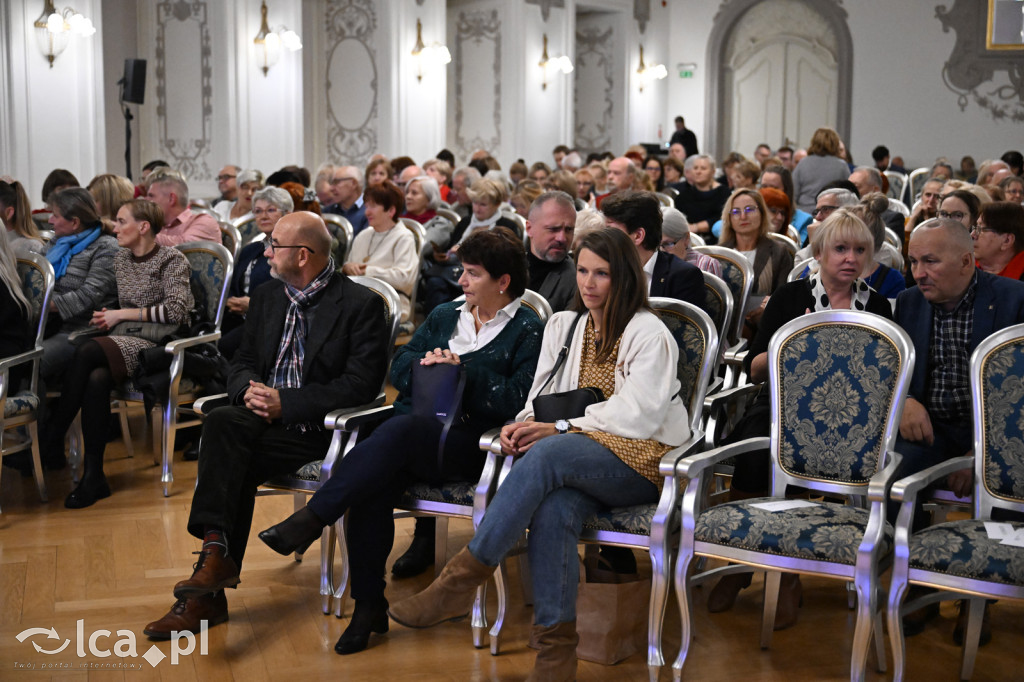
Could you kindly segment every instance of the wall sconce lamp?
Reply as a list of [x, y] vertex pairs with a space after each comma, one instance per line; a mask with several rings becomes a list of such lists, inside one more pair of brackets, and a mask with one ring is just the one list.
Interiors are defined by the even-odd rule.
[[640, 81], [639, 91], [643, 92], [645, 85], [649, 85], [656, 80], [660, 80], [667, 77], [667, 68], [662, 64], [653, 64], [649, 66], [645, 66], [643, 45], [641, 43], [640, 48], [640, 59], [637, 71]]
[[421, 20], [417, 19], [416, 30], [416, 41], [411, 54], [415, 59], [417, 67], [417, 81], [422, 82], [424, 65], [428, 68], [441, 67], [451, 62], [452, 58], [449, 49], [444, 45], [436, 41], [429, 45], [424, 44], [422, 36], [422, 25]]
[[554, 69], [556, 73], [559, 72], [566, 74], [571, 73], [574, 69], [573, 63], [569, 57], [564, 55], [552, 58], [549, 57], [548, 50], [548, 38], [545, 32], [543, 36], [543, 50], [541, 59], [539, 65], [542, 69], [542, 89], [545, 91], [548, 83], [548, 68]]
[[282, 25], [271, 32], [268, 24], [267, 17], [268, 12], [265, 0], [261, 6], [261, 27], [253, 42], [256, 47], [258, 60], [262, 63], [260, 67], [266, 77], [270, 68], [280, 60], [282, 47], [293, 52], [302, 49], [302, 42], [297, 33]]
[[58, 12], [54, 6], [53, 0], [45, 0], [43, 12], [34, 23], [35, 33], [39, 47], [52, 69], [54, 61], [66, 48], [69, 43], [72, 33], [85, 37], [92, 36], [96, 31], [91, 20], [69, 7]]

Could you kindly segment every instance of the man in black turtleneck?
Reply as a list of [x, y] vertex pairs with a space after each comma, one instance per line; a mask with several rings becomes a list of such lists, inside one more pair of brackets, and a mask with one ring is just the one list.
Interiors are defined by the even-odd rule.
[[576, 292], [575, 266], [568, 254], [573, 238], [576, 216], [575, 204], [569, 195], [560, 191], [549, 191], [539, 196], [531, 205], [526, 228], [529, 239], [528, 261], [529, 267], [530, 289], [542, 295], [552, 307], [553, 313], [567, 309], [573, 300]]

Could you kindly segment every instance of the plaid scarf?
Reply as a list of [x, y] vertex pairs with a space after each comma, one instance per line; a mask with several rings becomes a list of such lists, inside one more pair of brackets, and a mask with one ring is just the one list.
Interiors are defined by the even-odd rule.
[[[270, 375], [269, 386], [277, 388], [299, 388], [302, 384], [302, 366], [304, 355], [304, 344], [307, 334], [307, 328], [304, 311], [319, 299], [334, 274], [334, 262], [331, 258], [326, 267], [301, 291], [285, 282], [285, 292], [291, 303], [287, 311], [282, 335], [274, 367]], [[298, 429], [304, 432], [312, 425], [306, 424], [297, 424]]]

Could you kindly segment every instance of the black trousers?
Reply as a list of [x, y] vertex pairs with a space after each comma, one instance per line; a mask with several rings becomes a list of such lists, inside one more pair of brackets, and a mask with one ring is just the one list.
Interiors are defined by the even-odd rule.
[[270, 478], [293, 472], [305, 463], [325, 457], [332, 433], [320, 430], [301, 431], [287, 428], [279, 422], [269, 423], [246, 408], [238, 406], [227, 406], [214, 409], [204, 423], [198, 463], [198, 478], [188, 524], [188, 532], [198, 538], [203, 538], [206, 526], [223, 530], [228, 542], [228, 550], [240, 567], [244, 555], [251, 526], [257, 487]]
[[457, 480], [478, 480], [486, 456], [479, 450], [478, 440], [485, 428], [453, 427], [448, 436], [442, 468], [438, 469], [437, 454], [442, 425], [434, 418], [400, 414], [381, 424], [370, 437], [356, 445], [338, 466], [330, 479], [310, 500], [308, 507], [322, 522], [333, 523], [348, 511], [347, 531], [352, 597], [358, 601], [379, 602], [384, 599], [386, 563], [394, 542], [393, 509], [410, 483], [421, 480], [433, 483]]

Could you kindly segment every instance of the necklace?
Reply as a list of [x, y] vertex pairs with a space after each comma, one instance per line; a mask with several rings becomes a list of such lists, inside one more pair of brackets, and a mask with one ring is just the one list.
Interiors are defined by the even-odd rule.
[[391, 230], [379, 233], [374, 230], [370, 237], [370, 242], [368, 250], [368, 254], [364, 257], [362, 261], [364, 264], [368, 262], [374, 253], [375, 249], [375, 240], [378, 235], [382, 238], [380, 240], [381, 244]]

